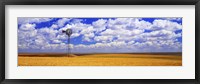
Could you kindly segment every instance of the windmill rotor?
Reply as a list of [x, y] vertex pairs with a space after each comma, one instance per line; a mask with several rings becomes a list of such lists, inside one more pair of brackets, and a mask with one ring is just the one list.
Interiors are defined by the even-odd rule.
[[72, 29], [67, 29], [66, 32], [66, 34], [70, 37], [72, 33]]

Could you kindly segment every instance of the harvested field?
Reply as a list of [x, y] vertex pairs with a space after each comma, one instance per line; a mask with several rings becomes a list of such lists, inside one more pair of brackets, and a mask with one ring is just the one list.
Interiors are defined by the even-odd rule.
[[69, 58], [66, 54], [19, 54], [18, 59], [18, 66], [182, 66], [182, 58], [181, 53], [174, 53], [170, 54], [164, 53], [148, 54], [148, 53], [143, 54], [140, 53], [136, 54], [71, 54]]

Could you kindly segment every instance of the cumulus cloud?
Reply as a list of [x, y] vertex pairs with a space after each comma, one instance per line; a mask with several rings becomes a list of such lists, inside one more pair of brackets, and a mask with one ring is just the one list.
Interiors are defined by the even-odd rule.
[[95, 32], [97, 32], [98, 33], [106, 29], [107, 21], [108, 20], [100, 19], [92, 23], [93, 28], [94, 26]]
[[[63, 18], [59, 19], [52, 23], [50, 27], [36, 28], [37, 23], [47, 22], [52, 20], [52, 18], [18, 18], [18, 24], [20, 24], [18, 31], [18, 48], [24, 50], [28, 49], [32, 49], [44, 51], [58, 50], [59, 51], [65, 51], [68, 45], [66, 39], [69, 37], [61, 32], [69, 28], [73, 30], [73, 34], [71, 35], [71, 39], [80, 39], [81, 42], [71, 43], [70, 46], [73, 52], [101, 52], [158, 52], [156, 51], [163, 52], [180, 52], [182, 48], [182, 43], [179, 38], [182, 38], [182, 24], [171, 20], [176, 20], [181, 21], [182, 18], [157, 18], [151, 22], [140, 18], [125, 18], [99, 19], [90, 23], [84, 23], [83, 19]], [[87, 44], [82, 43], [86, 42]]]
[[83, 35], [84, 37], [83, 36], [83, 41], [87, 41], [90, 42], [91, 40], [95, 35], [94, 33], [87, 33]]
[[113, 36], [97, 36], [93, 39], [98, 42], [100, 41], [101, 42], [111, 42], [113, 40]]
[[19, 29], [22, 30], [29, 31], [34, 30], [36, 25], [35, 24], [31, 24], [27, 23], [26, 24], [22, 24]]
[[163, 29], [171, 31], [181, 30], [182, 29], [182, 25], [175, 22], [174, 22], [167, 20], [154, 20], [153, 24], [151, 28], [151, 30], [159, 30]]
[[57, 22], [57, 24], [59, 27], [63, 27], [65, 23], [71, 20], [70, 18], [61, 18], [63, 19], [59, 19]]
[[39, 18], [25, 17], [18, 17], [18, 24], [32, 23], [36, 23], [47, 22], [53, 20], [52, 18]]
[[59, 26], [55, 24], [53, 24], [53, 26], [52, 24], [50, 28], [55, 29], [59, 28]]
[[169, 17], [164, 19], [168, 20], [172, 20], [181, 21], [183, 19], [180, 17]]

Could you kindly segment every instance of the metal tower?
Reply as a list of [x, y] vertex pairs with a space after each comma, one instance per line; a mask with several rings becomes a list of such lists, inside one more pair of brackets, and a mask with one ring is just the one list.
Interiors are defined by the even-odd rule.
[[72, 29], [68, 29], [61, 31], [66, 34], [68, 37], [68, 58], [70, 55], [70, 37], [72, 34]]

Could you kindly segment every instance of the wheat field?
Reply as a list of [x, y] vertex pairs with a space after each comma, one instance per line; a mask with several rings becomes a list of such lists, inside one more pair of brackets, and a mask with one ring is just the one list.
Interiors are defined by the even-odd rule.
[[19, 55], [18, 58], [18, 66], [182, 66], [182, 56], [174, 54], [170, 55], [160, 54], [153, 55], [155, 54], [93, 54], [77, 55], [71, 54], [69, 58], [65, 55], [60, 56], [60, 55], [38, 55], [39, 56], [33, 55]]

